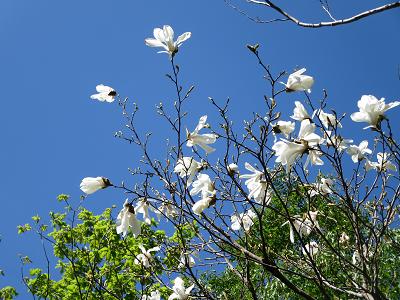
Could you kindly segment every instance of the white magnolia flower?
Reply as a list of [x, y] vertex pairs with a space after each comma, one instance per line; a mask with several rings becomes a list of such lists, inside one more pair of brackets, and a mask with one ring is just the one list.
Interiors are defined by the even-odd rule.
[[96, 86], [96, 92], [97, 90], [98, 94], [91, 95], [90, 98], [96, 100], [103, 102], [105, 101], [110, 103], [113, 102], [117, 94], [117, 92], [112, 88], [111, 87], [101, 84]]
[[321, 143], [322, 139], [320, 136], [315, 133], [314, 132], [317, 126], [313, 123], [311, 123], [310, 119], [305, 119], [301, 121], [300, 131], [299, 129], [299, 131], [298, 140], [302, 140], [307, 142], [308, 145], [313, 146], [318, 144]]
[[304, 236], [308, 236], [314, 228], [319, 228], [319, 225], [317, 219], [318, 211], [309, 211], [307, 215], [302, 219], [298, 215], [294, 216], [293, 225], [288, 221], [287, 221], [281, 225], [283, 226], [289, 223], [290, 231], [290, 240], [293, 244], [294, 242], [294, 230], [298, 232], [301, 238]]
[[176, 218], [174, 217], [178, 216], [178, 212], [173, 204], [169, 203], [164, 203], [158, 207], [154, 212], [157, 214], [158, 220], [160, 220], [161, 216], [164, 215], [168, 217], [169, 218]]
[[317, 243], [318, 242], [312, 241], [308, 243], [307, 243], [303, 249], [302, 250], [303, 255], [307, 256], [307, 254], [308, 252], [313, 259], [316, 254], [317, 254], [319, 250], [319, 247]]
[[190, 195], [196, 195], [200, 193], [201, 193], [202, 197], [204, 198], [213, 193], [215, 189], [214, 185], [209, 176], [209, 175], [200, 173], [197, 177], [197, 180], [193, 182], [192, 187], [190, 191]]
[[273, 126], [273, 132], [274, 134], [278, 134], [280, 133], [284, 134], [286, 138], [288, 138], [290, 134], [294, 131], [295, 127], [295, 123], [290, 121], [284, 121], [280, 120], [274, 125]]
[[209, 207], [213, 200], [214, 202], [216, 194], [215, 190], [214, 185], [210, 178], [207, 174], [200, 174], [199, 173], [198, 178], [195, 182], [194, 181], [192, 187], [193, 187], [190, 191], [190, 195], [196, 195], [200, 193], [201, 193], [201, 195], [202, 199], [196, 202], [192, 207], [193, 211], [196, 215], [200, 215], [203, 211], [205, 209]]
[[252, 210], [248, 210], [247, 212], [241, 213], [238, 215], [234, 214], [236, 215], [231, 216], [231, 223], [232, 221], [231, 229], [237, 231], [241, 229], [243, 227], [245, 231], [249, 231], [250, 228], [254, 223], [253, 219], [257, 216]]
[[134, 262], [136, 264], [140, 264], [144, 266], [146, 268], [150, 267], [150, 264], [153, 259], [152, 255], [151, 257], [151, 252], [155, 252], [160, 250], [160, 247], [154, 247], [147, 250], [142, 246], [144, 245], [138, 245], [142, 253], [138, 254], [135, 259]]
[[175, 42], [174, 39], [174, 32], [172, 28], [168, 25], [163, 25], [163, 29], [159, 28], [155, 28], [153, 31], [154, 38], [149, 38], [145, 39], [145, 45], [152, 47], [160, 47], [165, 49], [165, 51], [160, 51], [157, 53], [168, 53], [172, 58], [178, 51], [178, 47], [185, 41], [191, 37], [191, 32], [186, 32], [179, 36]]
[[151, 219], [149, 213], [149, 209], [153, 210], [153, 208], [149, 205], [148, 201], [144, 198], [142, 198], [142, 199], [138, 201], [135, 208], [135, 212], [137, 213], [141, 213], [143, 216], [144, 222], [149, 225], [151, 224]]
[[299, 156], [301, 156], [307, 149], [306, 145], [302, 143], [291, 142], [286, 140], [282, 140], [275, 143], [272, 147], [272, 148], [275, 152], [275, 156], [277, 156], [276, 160], [275, 162], [283, 164], [281, 165], [286, 165], [286, 170], [288, 173], [291, 167]]
[[197, 215], [201, 215], [202, 212], [207, 208], [214, 202], [215, 202], [215, 194], [214, 194], [210, 196], [207, 196], [196, 202], [192, 207], [193, 212]]
[[358, 250], [355, 250], [353, 253], [352, 257], [352, 261], [353, 265], [357, 265], [360, 264], [361, 260], [360, 254], [359, 254]]
[[286, 84], [282, 83], [286, 86], [286, 92], [302, 91], [306, 91], [311, 92], [311, 88], [314, 83], [314, 81], [313, 77], [306, 75], [301, 75], [307, 70], [304, 68], [301, 69], [289, 75], [288, 80]]
[[294, 163], [297, 158], [307, 151], [308, 152], [308, 156], [307, 160], [304, 165], [305, 169], [310, 161], [314, 165], [322, 165], [323, 161], [321, 160], [322, 152], [318, 150], [319, 149], [314, 147], [323, 142], [323, 140], [321, 137], [314, 133], [316, 127], [315, 124], [311, 123], [310, 119], [304, 119], [301, 121], [301, 125], [298, 138], [293, 142], [282, 139], [274, 144], [272, 148], [275, 152], [275, 156], [277, 156], [276, 162], [286, 166], [286, 171], [289, 172], [290, 168]]
[[378, 163], [376, 162], [372, 162], [368, 159], [366, 159], [365, 166], [366, 171], [368, 171], [373, 170], [371, 169], [377, 170]]
[[331, 189], [331, 186], [333, 186], [333, 182], [331, 179], [325, 178], [321, 178], [320, 181], [320, 183], [315, 183], [312, 185], [312, 189], [310, 192], [310, 197], [312, 197], [316, 195], [320, 195], [324, 196], [330, 194], [334, 193], [333, 192]]
[[200, 117], [198, 124], [193, 132], [189, 132], [186, 128], [187, 136], [187, 140], [188, 138], [187, 145], [188, 147], [192, 147], [197, 145], [203, 149], [207, 154], [212, 153], [216, 149], [209, 146], [208, 145], [216, 142], [217, 136], [216, 134], [199, 134], [199, 131], [203, 128], [207, 128], [210, 126], [206, 123], [207, 119], [207, 115]]
[[387, 153], [383, 153], [379, 152], [378, 154], [377, 152], [377, 158], [378, 162], [372, 162], [367, 159], [366, 158], [366, 162], [365, 167], [367, 171], [374, 169], [381, 172], [384, 172], [388, 170], [396, 171], [397, 169], [395, 165], [387, 159], [390, 155]]
[[142, 300], [160, 300], [161, 298], [160, 292], [157, 289], [156, 291], [152, 291], [150, 295], [143, 295], [141, 299]]
[[308, 156], [303, 168], [306, 168], [311, 161], [311, 165], [323, 165], [323, 161], [321, 160], [322, 152], [318, 150], [315, 146], [322, 143], [323, 139], [318, 135], [314, 133], [316, 126], [315, 124], [311, 123], [310, 119], [304, 119], [301, 123], [300, 131], [299, 132], [298, 141], [304, 145], [308, 151]]
[[202, 168], [202, 164], [198, 162], [192, 157], [182, 157], [184, 158], [179, 158], [175, 167], [174, 170], [175, 173], [179, 173], [179, 176], [182, 178], [188, 176], [187, 185], [191, 185], [192, 182], [194, 177], [197, 173]]
[[169, 300], [177, 299], [180, 300], [187, 300], [189, 297], [191, 290], [194, 288], [194, 284], [185, 289], [184, 282], [182, 278], [181, 277], [177, 277], [174, 281], [174, 285], [172, 289], [173, 290], [173, 294], [170, 295], [168, 299]]
[[117, 234], [121, 234], [125, 237], [129, 230], [130, 229], [131, 230], [134, 237], [138, 236], [141, 232], [141, 225], [140, 221], [137, 220], [133, 206], [128, 202], [128, 199], [126, 199], [122, 209], [119, 213], [117, 217], [116, 223], [117, 227], [116, 228]]
[[234, 163], [230, 163], [227, 167], [227, 171], [229, 175], [233, 176], [234, 174], [238, 173], [238, 169], [239, 169], [238, 165]]
[[317, 150], [313, 150], [309, 149], [308, 154], [307, 160], [306, 161], [304, 165], [304, 168], [305, 170], [310, 162], [313, 165], [323, 165], [324, 163], [321, 157], [323, 154], [322, 152]]
[[344, 232], [343, 231], [339, 239], [339, 243], [342, 244], [346, 244], [350, 239], [350, 237]]
[[388, 104], [385, 103], [384, 98], [381, 98], [379, 101], [374, 95], [363, 95], [358, 103], [359, 112], [354, 112], [356, 113], [351, 114], [351, 119], [356, 122], [366, 122], [370, 125], [364, 128], [365, 129], [371, 127], [378, 127], [381, 120], [385, 117], [384, 113], [388, 110], [399, 105], [400, 105], [399, 101], [392, 102]]
[[348, 148], [347, 153], [350, 154], [352, 159], [354, 163], [357, 163], [365, 158], [365, 154], [372, 154], [372, 152], [369, 148], [368, 150], [368, 141], [364, 140], [358, 145], [360, 146], [352, 145]]
[[91, 177], [87, 177], [81, 180], [80, 188], [83, 192], [87, 194], [91, 194], [101, 189], [108, 188], [106, 187], [112, 186], [111, 182], [107, 178], [103, 177], [94, 177], [96, 178]]
[[295, 107], [293, 111], [293, 116], [292, 114], [291, 118], [298, 121], [301, 121], [305, 119], [311, 119], [308, 113], [302, 103], [298, 101], [295, 101]]
[[319, 118], [321, 122], [325, 127], [325, 128], [334, 127], [338, 127], [342, 128], [342, 126], [340, 122], [339, 122], [334, 114], [326, 113], [321, 109], [319, 109], [315, 111], [313, 115], [315, 115]]
[[326, 136], [327, 147], [332, 146], [334, 147], [340, 152], [348, 148], [349, 146], [347, 145], [353, 142], [353, 140], [351, 139], [344, 139], [342, 136], [338, 135], [333, 135], [333, 132], [331, 131], [326, 131], [327, 137]]
[[264, 173], [256, 169], [250, 164], [246, 162], [244, 167], [253, 174], [244, 174], [239, 177], [246, 179], [245, 183], [249, 191], [248, 199], [254, 198], [257, 203], [267, 205], [271, 202], [271, 193], [267, 189], [267, 183], [265, 179]]
[[180, 264], [179, 262], [178, 269], [179, 269], [183, 268], [187, 266], [192, 267], [195, 265], [195, 261], [192, 255], [186, 253], [182, 253], [180, 259]]

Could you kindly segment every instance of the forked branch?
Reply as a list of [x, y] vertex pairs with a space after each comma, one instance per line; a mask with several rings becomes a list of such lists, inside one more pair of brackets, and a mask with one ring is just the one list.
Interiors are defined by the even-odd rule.
[[361, 19], [365, 18], [378, 13], [400, 7], [400, 1], [398, 1], [368, 10], [348, 18], [326, 22], [312, 23], [303, 22], [290, 14], [275, 4], [271, 1], [267, 0], [262, 1], [258, 0], [247, 0], [247, 2], [258, 5], [266, 6], [274, 10], [286, 18], [286, 21], [290, 21], [298, 25], [303, 27], [312, 28], [329, 27], [342, 25], [354, 22]]

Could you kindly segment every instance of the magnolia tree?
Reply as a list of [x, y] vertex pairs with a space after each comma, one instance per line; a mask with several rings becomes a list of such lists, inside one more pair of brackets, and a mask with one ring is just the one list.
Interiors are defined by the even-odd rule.
[[[115, 136], [138, 147], [144, 156], [138, 166], [129, 172], [135, 183], [132, 187], [105, 177], [87, 177], [82, 180], [80, 188], [89, 197], [94, 197], [104, 189], [116, 188], [121, 192], [120, 212], [108, 207], [98, 216], [83, 207], [82, 201], [76, 206], [66, 194], [58, 197], [67, 204], [67, 212], [51, 214], [51, 230], [36, 216], [33, 225], [19, 226], [20, 233], [34, 228], [43, 242], [52, 244], [61, 276], [48, 267], [43, 269], [31, 269], [29, 275], [24, 275], [24, 282], [32, 294], [40, 298], [59, 299], [239, 299], [396, 299], [400, 297], [399, 275], [400, 267], [399, 194], [400, 145], [396, 142], [386, 112], [400, 105], [398, 101], [386, 101], [373, 95], [362, 95], [349, 118], [354, 122], [361, 123], [370, 134], [368, 139], [349, 136], [342, 123], [347, 116], [338, 113], [329, 106], [327, 93], [322, 99], [314, 100], [310, 94], [314, 81], [304, 68], [290, 72], [275, 72], [263, 62], [258, 45], [247, 45], [248, 49], [262, 69], [269, 87], [269, 94], [264, 96], [266, 110], [253, 115], [241, 128], [229, 117], [229, 101], [222, 103], [210, 98], [210, 107], [219, 113], [219, 119], [210, 119], [204, 114], [195, 125], [187, 121], [193, 88], [180, 85], [179, 48], [192, 36], [189, 31], [175, 39], [173, 29], [167, 25], [154, 29], [154, 38], [145, 39], [146, 46], [160, 48], [171, 68], [168, 78], [175, 92], [175, 101], [169, 104], [160, 103], [156, 108], [161, 121], [171, 128], [165, 159], [153, 159], [149, 145], [149, 136], [138, 131], [134, 123], [139, 107], [117, 93], [117, 89], [100, 84], [91, 98], [110, 105], [119, 105], [128, 125]], [[299, 101], [292, 102], [293, 114], [283, 119], [280, 109], [284, 98], [286, 105], [293, 94]]]

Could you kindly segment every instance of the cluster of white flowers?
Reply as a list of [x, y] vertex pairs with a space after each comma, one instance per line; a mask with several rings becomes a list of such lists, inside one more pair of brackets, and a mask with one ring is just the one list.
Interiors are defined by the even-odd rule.
[[[368, 148], [368, 141], [363, 141], [358, 145], [350, 145], [354, 141], [351, 139], [346, 139], [338, 135], [334, 135], [330, 128], [342, 128], [342, 125], [334, 114], [326, 113], [321, 109], [315, 110], [311, 117], [301, 102], [295, 100], [295, 107], [291, 118], [301, 123], [298, 138], [287, 140], [290, 134], [294, 131], [295, 125], [289, 122], [283, 121], [278, 121], [273, 127], [274, 134], [279, 133], [283, 133], [286, 138], [275, 142], [272, 148], [275, 152], [276, 162], [286, 166], [287, 173], [297, 159], [304, 154], [308, 154], [304, 167], [306, 168], [309, 162], [314, 165], [323, 165], [322, 156], [321, 146], [326, 143], [327, 146], [333, 146], [340, 152], [346, 150], [351, 156], [353, 162], [357, 163], [365, 158], [365, 154], [372, 154], [372, 151]], [[388, 110], [399, 105], [400, 101], [385, 104], [384, 99], [379, 100], [375, 97], [371, 95], [364, 95], [358, 102], [359, 111], [351, 115], [352, 120], [358, 122], [366, 122], [370, 124], [368, 127], [379, 128], [381, 120], [385, 118], [384, 113]], [[377, 156], [378, 162], [371, 163], [368, 159], [365, 166], [367, 170], [374, 169], [379, 171], [396, 170], [396, 167], [387, 159], [387, 155], [379, 152]], [[315, 133], [316, 125], [312, 120], [316, 116], [326, 129], [323, 130], [325, 139]]]
[[[293, 117], [300, 118], [301, 122], [298, 138], [291, 141], [284, 139], [275, 143], [272, 148], [275, 152], [276, 162], [285, 166], [288, 173], [292, 165], [295, 163], [296, 159], [305, 153], [308, 153], [308, 157], [304, 167], [306, 168], [309, 162], [314, 165], [321, 165], [324, 163], [321, 159], [322, 152], [317, 147], [325, 141], [320, 136], [315, 133], [316, 125], [312, 123], [308, 117], [308, 115], [303, 106], [300, 102], [297, 102]], [[300, 116], [300, 112], [305, 112], [301, 118]]]
[[[315, 165], [323, 165], [321, 146], [334, 147], [339, 153], [347, 152], [355, 164], [365, 160], [365, 169], [385, 172], [389, 170], [396, 171], [396, 166], [391, 162], [389, 153], [377, 152], [377, 162], [372, 162], [366, 157], [373, 153], [368, 147], [368, 141], [364, 140], [358, 145], [354, 145], [352, 139], [346, 139], [339, 135], [337, 129], [343, 127], [335, 112], [330, 114], [322, 109], [316, 109], [311, 116], [300, 101], [296, 101], [291, 119], [301, 123], [297, 138], [293, 133], [297, 124], [292, 121], [277, 120], [272, 126], [272, 132], [275, 138], [272, 148], [276, 157], [275, 162], [285, 166], [288, 174], [300, 156], [307, 155], [304, 169], [310, 164]], [[185, 188], [190, 189], [190, 196], [200, 195], [200, 199], [193, 204], [192, 210], [195, 215], [201, 216], [205, 210], [215, 203], [217, 195], [215, 183], [207, 174], [201, 173], [207, 166], [203, 159], [200, 163], [190, 156], [180, 156], [177, 160], [173, 171], [181, 178], [186, 178]], [[151, 225], [150, 211], [155, 212], [159, 219], [163, 215], [174, 219], [179, 213], [174, 204], [166, 200], [157, 209], [145, 198], [140, 198], [134, 206], [127, 198], [116, 220], [116, 231], [124, 237], [130, 232], [136, 238], [141, 232], [141, 222], [137, 218], [137, 214], [142, 214], [144, 223]], [[359, 111], [351, 114], [351, 119], [356, 122], [367, 122], [372, 129], [380, 130], [381, 121], [385, 119], [386, 111], [400, 105], [399, 100], [386, 104], [383, 98], [379, 100], [373, 95], [363, 95], [358, 102]], [[248, 192], [247, 200], [253, 199], [256, 203], [265, 207], [270, 205], [273, 195], [267, 180], [265, 171], [257, 169], [246, 161], [244, 167], [251, 173], [238, 176], [239, 179], [244, 179]], [[164, 48], [158, 53], [167, 53], [172, 60], [182, 43], [191, 37], [191, 32], [186, 32], [174, 40], [174, 31], [168, 24], [153, 30], [154, 38], [144, 39], [147, 46]], [[317, 218], [319, 211], [315, 210], [301, 215], [289, 216], [283, 225], [289, 224], [289, 238], [291, 243], [295, 244], [295, 231], [302, 238], [310, 235], [313, 230], [320, 229]], [[207, 155], [217, 150], [210, 146], [217, 141], [218, 135], [214, 133], [200, 133], [201, 129], [211, 128], [207, 121], [207, 115], [203, 115], [193, 131], [186, 130], [186, 145], [193, 148], [200, 147]], [[303, 68], [289, 75], [285, 87], [286, 92], [306, 91], [310, 94], [315, 78], [304, 74], [307, 70]], [[256, 220], [258, 211], [247, 209], [241, 213], [237, 212], [231, 215], [231, 230], [238, 231], [242, 229], [247, 234]], [[80, 187], [83, 192], [88, 195], [113, 185], [106, 177], [87, 177], [82, 180]], [[318, 182], [308, 185], [308, 197], [332, 195], [334, 183], [332, 179], [320, 177]], [[169, 300], [177, 299], [184, 300], [188, 299], [194, 284], [186, 289], [182, 277], [176, 277]], [[101, 84], [96, 86], [97, 94], [90, 96], [91, 99], [111, 103], [119, 95], [113, 88]], [[150, 253], [160, 251], [159, 245], [146, 250], [143, 245], [139, 245], [140, 252], [133, 262], [148, 269], [154, 259]], [[304, 256], [314, 258], [321, 249], [315, 240], [302, 245], [301, 250]], [[178, 268], [195, 266], [195, 260], [191, 254], [182, 252], [179, 262]], [[233, 178], [240, 174], [238, 164], [232, 163], [226, 166], [227, 174]], [[143, 295], [141, 300], [160, 300], [160, 291], [152, 291], [150, 295]], [[343, 232], [339, 240], [339, 244], [346, 244], [351, 238]], [[360, 254], [355, 250], [352, 261], [356, 265], [360, 260]], [[317, 127], [321, 129], [322, 137], [316, 133]], [[277, 134], [281, 134], [285, 137], [277, 140]], [[320, 121], [316, 123], [312, 120], [316, 118]], [[363, 251], [367, 253], [366, 247]]]

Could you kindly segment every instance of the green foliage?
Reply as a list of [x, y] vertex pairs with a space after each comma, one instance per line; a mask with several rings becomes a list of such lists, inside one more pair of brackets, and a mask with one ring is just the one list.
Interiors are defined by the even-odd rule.
[[[337, 200], [333, 197], [329, 203], [321, 197], [314, 197], [310, 202], [306, 188], [298, 188], [288, 192], [282, 198], [283, 202], [273, 196], [271, 204], [273, 208], [264, 211], [262, 224], [256, 222], [247, 234], [242, 234], [238, 242], [251, 252], [263, 258], [262, 239], [266, 240], [267, 254], [281, 270], [287, 270], [284, 274], [294, 285], [317, 299], [325, 299], [316, 282], [306, 277], [313, 274], [312, 268], [302, 250], [302, 245], [295, 234], [295, 244], [291, 243], [289, 237], [289, 224], [285, 224], [285, 207], [291, 216], [298, 215], [305, 217], [308, 210], [319, 210], [318, 220], [320, 228], [324, 231], [326, 240], [318, 239], [319, 235], [313, 230], [309, 236], [303, 236], [304, 244], [317, 239], [319, 246], [319, 252], [314, 259], [317, 266], [324, 278], [329, 278], [329, 282], [339, 287], [350, 280], [359, 276], [351, 264], [354, 249], [351, 245], [355, 244], [353, 229], [343, 210], [334, 209]], [[303, 299], [284, 284], [259, 264], [247, 260], [239, 251], [225, 247], [231, 253], [230, 260], [234, 265], [235, 271], [228, 268], [219, 273], [212, 271], [203, 276], [212, 290], [223, 299], [253, 299], [250, 291], [250, 287], [245, 285], [243, 278], [252, 283], [254, 291], [259, 299]], [[389, 230], [390, 240], [387, 236], [376, 262], [379, 267], [379, 281], [380, 291], [390, 299], [398, 299], [400, 295], [400, 237], [400, 230]], [[325, 289], [328, 299], [355, 299], [345, 293], [331, 289]], [[350, 238], [346, 243], [338, 243], [341, 232], [346, 232]], [[338, 259], [337, 252], [341, 254], [346, 260]], [[363, 221], [368, 222], [367, 218], [360, 217]], [[331, 249], [329, 245], [334, 245], [335, 249]]]
[[216, 273], [218, 272], [212, 271], [203, 275], [205, 281], [207, 281], [209, 289], [213, 291], [216, 295], [220, 295], [221, 299], [224, 300], [233, 299], [252, 300], [251, 294], [249, 290], [245, 285], [238, 275], [236, 275], [231, 269], [227, 269], [220, 274]]
[[7, 300], [15, 299], [13, 298], [18, 295], [18, 294], [14, 288], [10, 286], [7, 286], [0, 289], [0, 299]]
[[61, 202], [62, 201], [67, 201], [70, 197], [70, 196], [65, 194], [61, 194], [57, 196], [57, 200]]
[[[155, 231], [148, 225], [142, 223], [142, 234], [135, 239], [130, 233], [124, 239], [116, 233], [115, 222], [112, 218], [112, 209], [107, 209], [98, 216], [81, 206], [77, 211], [68, 206], [65, 213], [50, 212], [52, 231], [46, 235], [42, 232], [48, 227], [44, 224], [39, 224], [40, 218], [34, 217], [35, 229], [40, 238], [50, 243], [53, 249], [53, 253], [57, 260], [56, 271], [52, 270], [48, 273], [47, 269], [33, 268], [29, 271], [29, 276], [25, 277], [25, 282], [31, 293], [39, 298], [54, 299], [78, 299], [84, 294], [86, 299], [140, 299], [142, 292], [147, 293], [158, 287], [160, 291], [166, 295], [171, 292], [166, 288], [161, 288], [154, 278], [162, 273], [160, 257], [155, 256], [150, 268], [145, 268], [141, 265], [134, 262], [137, 255], [141, 253], [138, 245], [142, 245], [147, 249], [161, 245], [167, 240], [164, 231], [159, 230]], [[27, 224], [21, 227], [21, 232], [25, 232], [31, 227]]]
[[17, 226], [18, 232], [18, 234], [20, 234], [31, 230], [32, 229], [30, 224], [26, 223], [28, 224], [20, 225]]

